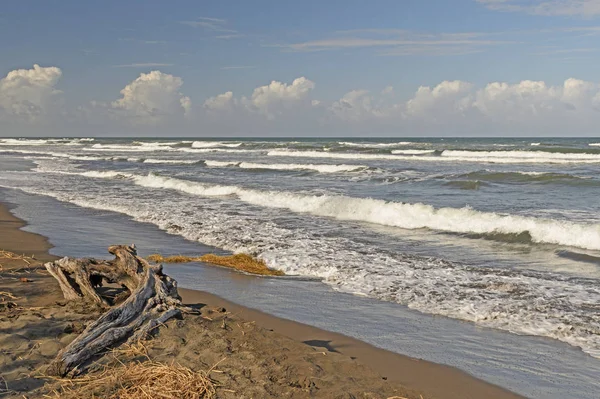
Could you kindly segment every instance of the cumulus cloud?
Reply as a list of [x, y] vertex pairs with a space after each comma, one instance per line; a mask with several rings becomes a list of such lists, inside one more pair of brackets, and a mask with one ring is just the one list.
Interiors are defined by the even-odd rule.
[[383, 105], [383, 94], [380, 99], [363, 90], [351, 91], [329, 108], [331, 114], [346, 122], [379, 122], [388, 126], [424, 131], [428, 128], [461, 129], [461, 133], [473, 133], [484, 134], [491, 131], [500, 131], [504, 133], [510, 128], [512, 133], [551, 133], [558, 129], [569, 127], [570, 131], [562, 131], [563, 135], [579, 128], [586, 132], [600, 121], [600, 84], [569, 78], [561, 85], [553, 86], [541, 81], [524, 80], [518, 83], [493, 82], [479, 88], [468, 82], [460, 81], [444, 81], [434, 87], [421, 86], [410, 99], [399, 103]]
[[531, 80], [516, 82], [491, 82], [483, 85], [457, 80], [450, 80], [429, 86], [421, 86], [409, 95], [394, 91], [391, 85], [380, 91], [350, 90], [333, 102], [311, 97], [316, 84], [304, 76], [289, 82], [274, 81], [256, 88], [247, 96], [236, 96], [231, 90], [207, 99], [195, 110], [190, 98], [182, 94], [182, 78], [158, 71], [141, 74], [122, 89], [120, 98], [108, 103], [93, 102], [91, 107], [81, 106], [71, 112], [61, 104], [62, 94], [56, 87], [62, 74], [60, 68], [35, 66], [31, 69], [13, 70], [0, 80], [0, 121], [3, 126], [12, 127], [17, 123], [48, 134], [63, 134], [70, 127], [74, 130], [97, 128], [100, 135], [107, 126], [141, 128], [150, 133], [155, 126], [157, 132], [167, 126], [185, 133], [205, 128], [217, 133], [300, 135], [324, 132], [330, 134], [359, 132], [363, 133], [428, 134], [442, 135], [463, 134], [485, 135], [490, 134], [559, 134], [564, 135], [597, 134], [597, 127], [600, 122], [600, 84], [571, 77], [560, 84]]
[[340, 100], [333, 102], [329, 109], [331, 113], [341, 119], [351, 121], [355, 121], [377, 116], [377, 112], [372, 106], [373, 98], [367, 90], [352, 90], [344, 95]]
[[229, 111], [236, 110], [243, 113], [261, 115], [269, 120], [273, 120], [278, 116], [311, 105], [315, 106], [317, 103], [308, 99], [308, 94], [315, 88], [315, 83], [304, 77], [299, 77], [290, 84], [278, 81], [273, 81], [269, 84], [255, 88], [250, 97], [243, 97], [236, 99], [231, 91], [207, 99], [204, 103], [204, 108], [210, 111]]
[[6, 119], [10, 119], [11, 121], [33, 123], [39, 121], [46, 116], [57, 110], [58, 95], [62, 92], [56, 89], [56, 85], [62, 75], [61, 69], [54, 67], [42, 67], [36, 64], [30, 69], [19, 69], [11, 71], [5, 77], [0, 80], [0, 118]]
[[147, 73], [143, 73], [136, 79], [130, 83], [121, 90], [121, 98], [112, 102], [109, 107], [117, 118], [124, 118], [133, 125], [155, 125], [189, 115], [192, 106], [190, 98], [184, 95], [179, 91], [184, 81], [180, 78], [157, 70]]
[[232, 90], [227, 92], [213, 97], [211, 97], [204, 102], [204, 108], [210, 111], [223, 111], [227, 110], [231, 111], [236, 104], [237, 104], [237, 100], [233, 96]]
[[277, 81], [273, 81], [268, 85], [257, 87], [254, 91], [250, 99], [244, 98], [242, 102], [250, 109], [256, 111], [264, 115], [269, 119], [274, 119], [277, 114], [282, 112], [284, 109], [288, 109], [306, 98], [309, 92], [314, 89], [315, 83], [304, 77], [299, 77], [290, 84], [284, 83]]
[[447, 112], [457, 111], [465, 105], [463, 101], [456, 101], [463, 95], [469, 91], [472, 86], [470, 83], [456, 80], [457, 81], [445, 81], [432, 88], [428, 86], [420, 86], [414, 97], [406, 103], [406, 113], [410, 115], [422, 115], [426, 114], [434, 108], [442, 109]]

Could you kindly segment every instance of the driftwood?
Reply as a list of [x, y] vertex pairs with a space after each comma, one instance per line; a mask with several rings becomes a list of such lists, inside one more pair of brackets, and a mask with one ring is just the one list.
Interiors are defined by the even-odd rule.
[[[51, 374], [64, 376], [68, 374], [74, 375], [80, 372], [89, 360], [107, 349], [126, 341], [131, 342], [146, 338], [150, 332], [170, 318], [181, 317], [181, 311], [185, 309], [177, 292], [177, 281], [162, 273], [162, 265], [152, 265], [137, 255], [135, 246], [117, 245], [109, 247], [108, 251], [115, 256], [115, 260], [107, 261], [88, 259], [73, 259], [66, 257], [54, 262], [45, 263], [45, 267], [58, 282], [66, 300], [87, 302], [108, 309], [99, 319], [89, 325], [80, 335], [58, 354], [48, 370]], [[121, 303], [112, 307], [109, 299], [101, 294], [100, 288], [104, 282], [121, 285], [128, 297]]]

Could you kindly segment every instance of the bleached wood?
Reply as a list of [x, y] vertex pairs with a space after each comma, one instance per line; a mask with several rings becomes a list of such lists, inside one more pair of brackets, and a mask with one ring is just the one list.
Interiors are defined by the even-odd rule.
[[77, 259], [65, 258], [45, 264], [46, 268], [59, 283], [66, 299], [92, 303], [104, 307], [110, 307], [108, 301], [99, 294], [94, 286], [102, 281], [120, 284], [131, 292], [129, 297], [122, 303], [109, 309], [83, 331], [80, 335], [58, 354], [49, 369], [49, 373], [62, 376], [79, 373], [88, 361], [102, 352], [126, 341], [130, 342], [144, 339], [159, 326], [171, 318], [181, 316], [181, 309], [185, 309], [177, 292], [177, 282], [162, 272], [162, 265], [151, 265], [144, 259], [138, 256], [134, 246], [116, 245], [109, 247], [109, 252], [115, 255], [115, 259], [110, 261], [100, 261], [92, 259]]

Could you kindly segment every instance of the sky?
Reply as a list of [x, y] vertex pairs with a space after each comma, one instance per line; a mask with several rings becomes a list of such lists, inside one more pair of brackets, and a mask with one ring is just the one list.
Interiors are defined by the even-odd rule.
[[396, 137], [446, 136], [600, 136], [600, 0], [284, 0], [106, 1], [98, 2], [65, 0], [58, 2], [23, 0], [3, 3], [0, 16], [0, 136], [189, 136], [206, 137], [331, 136]]

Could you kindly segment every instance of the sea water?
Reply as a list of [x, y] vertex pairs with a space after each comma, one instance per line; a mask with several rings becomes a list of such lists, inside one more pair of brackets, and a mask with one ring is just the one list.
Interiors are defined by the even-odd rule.
[[[453, 324], [486, 327], [485, 331], [505, 331], [518, 342], [531, 342], [517, 335], [551, 338], [569, 345], [593, 364], [600, 363], [600, 205], [597, 200], [600, 190], [600, 149], [592, 139], [524, 139], [288, 140], [190, 140], [126, 139], [114, 140], [40, 139], [32, 140], [0, 139], [0, 162], [8, 165], [0, 174], [0, 185], [85, 208], [122, 213], [191, 242], [254, 255], [288, 274], [319, 279], [319, 283], [303, 281], [252, 284], [263, 289], [294, 284], [298, 292], [275, 289], [275, 302], [284, 301], [315, 285], [334, 298], [347, 298], [388, 312], [392, 309], [411, 309], [411, 314], [436, 315], [470, 322]], [[521, 373], [550, 373], [552, 363], [544, 370], [512, 364]], [[185, 280], [192, 283], [199, 267], [186, 266]], [[365, 331], [345, 331], [368, 341]], [[552, 390], [536, 395], [534, 389], [529, 396], [546, 397]], [[30, 167], [13, 167], [18, 160]], [[473, 366], [462, 366], [475, 375]], [[503, 361], [493, 361], [500, 370]], [[382, 322], [386, 331], [391, 323]], [[390, 349], [402, 352], [398, 345]]]

